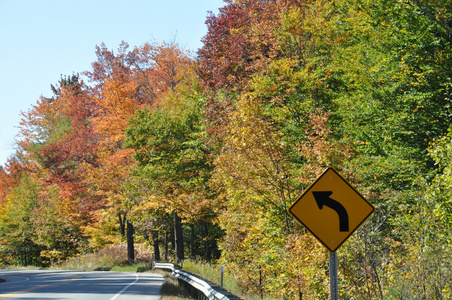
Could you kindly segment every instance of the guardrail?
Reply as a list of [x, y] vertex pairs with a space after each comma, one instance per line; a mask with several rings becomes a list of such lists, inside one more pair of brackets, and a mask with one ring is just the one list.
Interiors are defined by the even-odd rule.
[[175, 276], [179, 281], [190, 293], [193, 298], [200, 300], [243, 300], [237, 296], [232, 294], [223, 288], [202, 278], [198, 276], [185, 271], [181, 270], [179, 266], [169, 263], [159, 263], [153, 262], [153, 269], [164, 269], [172, 272], [173, 276]]

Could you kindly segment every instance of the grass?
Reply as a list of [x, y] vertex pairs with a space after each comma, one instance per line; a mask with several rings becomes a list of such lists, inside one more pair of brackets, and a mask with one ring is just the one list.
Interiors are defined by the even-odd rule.
[[[198, 262], [196, 261], [186, 260], [183, 265], [183, 269], [189, 272], [200, 276], [206, 279], [219, 285], [221, 285], [221, 276], [220, 267], [213, 264]], [[235, 280], [231, 274], [228, 274], [227, 270], [224, 267], [223, 287], [230, 292], [246, 300], [253, 300], [258, 298], [251, 298], [251, 296], [244, 295], [242, 291]]]
[[164, 276], [164, 282], [161, 289], [162, 296], [161, 300], [173, 300], [192, 299], [188, 293], [186, 292], [184, 288], [180, 286], [178, 280], [171, 275], [171, 273], [161, 270], [155, 270], [152, 272], [160, 274]]
[[[221, 277], [220, 266], [215, 266], [217, 265], [196, 261], [186, 260], [183, 265], [183, 269], [189, 272], [200, 276], [206, 279], [219, 285], [221, 284]], [[243, 293], [237, 284], [233, 276], [227, 272], [226, 268], [224, 268], [223, 287], [232, 293], [239, 295]]]
[[[206, 279], [219, 285], [221, 284], [221, 274], [220, 270], [221, 266], [216, 265], [197, 261], [186, 260], [182, 266], [184, 270], [202, 277]], [[224, 268], [223, 281], [223, 287], [230, 292], [236, 295], [245, 300], [259, 300], [263, 299], [268, 300], [276, 300], [265, 296], [262, 299], [260, 295], [244, 294], [242, 289], [238, 285], [233, 275], [228, 272], [227, 268]]]

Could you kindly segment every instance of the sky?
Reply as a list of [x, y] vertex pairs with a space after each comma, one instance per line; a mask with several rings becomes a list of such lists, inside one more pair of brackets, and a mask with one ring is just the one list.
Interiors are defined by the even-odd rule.
[[41, 96], [48, 97], [52, 96], [50, 85], [58, 83], [61, 77], [92, 70], [91, 64], [96, 60], [95, 48], [103, 42], [111, 50], [116, 50], [122, 41], [127, 42], [132, 50], [134, 46], [140, 46], [147, 42], [176, 41], [182, 49], [195, 51], [202, 47], [201, 39], [208, 32], [205, 22], [209, 12], [218, 13], [218, 8], [224, 6], [223, 0], [122, 0], [0, 0], [0, 165], [4, 165], [8, 157], [14, 154], [14, 144], [21, 118], [21, 112], [29, 111]]

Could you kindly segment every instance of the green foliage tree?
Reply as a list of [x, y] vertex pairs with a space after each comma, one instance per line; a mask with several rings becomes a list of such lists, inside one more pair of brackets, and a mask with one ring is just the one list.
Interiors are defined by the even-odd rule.
[[[162, 100], [160, 105], [150, 110], [140, 110], [130, 121], [130, 125], [126, 132], [125, 146], [134, 150], [137, 166], [134, 173], [139, 182], [139, 188], [143, 197], [154, 204], [155, 208], [163, 209], [168, 213], [174, 215], [176, 241], [182, 242], [183, 237], [181, 232], [180, 221], [181, 217], [188, 220], [209, 220], [212, 210], [207, 182], [212, 168], [209, 164], [210, 152], [202, 140], [205, 136], [203, 110], [204, 100], [199, 92], [199, 86], [193, 81], [193, 85], [182, 87], [175, 93], [170, 93]], [[178, 261], [184, 258], [184, 249], [181, 243], [177, 255]]]
[[40, 253], [43, 247], [39, 245], [37, 229], [33, 221], [34, 214], [39, 205], [39, 193], [42, 189], [37, 180], [30, 174], [24, 173], [21, 177], [20, 183], [7, 194], [6, 203], [1, 209], [0, 214], [0, 239], [2, 242], [2, 259], [6, 264], [41, 265], [40, 257]]
[[[393, 247], [401, 238], [399, 228], [416, 228], [414, 221], [423, 213], [426, 203], [418, 192], [425, 190], [436, 170], [432, 161], [426, 154], [429, 143], [446, 132], [450, 122], [449, 69], [449, 52], [447, 30], [447, 3], [437, 3], [380, 1], [312, 1], [304, 5], [292, 3], [274, 14], [272, 48], [275, 55], [258, 69], [254, 69], [236, 89], [251, 91], [237, 97], [237, 101], [227, 112], [233, 118], [223, 137], [225, 144], [219, 158], [229, 152], [236, 154], [229, 157], [233, 163], [226, 169], [221, 162], [217, 169], [225, 172], [222, 182], [231, 182], [229, 189], [242, 192], [241, 179], [235, 172], [256, 181], [263, 172], [256, 174], [254, 168], [246, 167], [246, 158], [237, 154], [242, 151], [256, 164], [260, 161], [249, 154], [259, 152], [269, 135], [258, 137], [247, 149], [245, 139], [252, 140], [256, 130], [246, 130], [248, 119], [265, 117], [272, 130], [291, 146], [301, 151], [286, 151], [294, 154], [289, 166], [305, 176], [300, 182], [308, 182], [319, 169], [328, 165], [340, 166], [344, 172], [379, 208], [375, 216], [359, 233], [353, 242], [362, 245], [360, 252], [347, 252], [343, 267], [349, 283], [347, 289], [362, 298], [384, 298], [395, 283], [386, 271], [388, 262], [397, 264], [387, 257], [402, 255], [404, 246]], [[329, 117], [327, 123], [309, 122], [309, 116], [319, 108], [324, 109]], [[220, 32], [215, 21], [212, 25], [212, 33]], [[224, 69], [221, 79], [234, 74]], [[245, 118], [244, 110], [251, 108], [256, 109]], [[399, 209], [411, 214], [413, 218], [405, 218]], [[423, 244], [420, 238], [413, 249]], [[434, 280], [430, 279], [428, 285], [435, 286]], [[240, 105], [247, 96], [246, 106]], [[254, 195], [252, 202], [260, 202]], [[242, 129], [230, 130], [235, 125]], [[227, 209], [229, 220], [231, 211]]]

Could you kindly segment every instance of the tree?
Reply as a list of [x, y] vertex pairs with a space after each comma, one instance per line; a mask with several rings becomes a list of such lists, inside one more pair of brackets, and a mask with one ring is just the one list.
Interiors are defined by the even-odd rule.
[[222, 135], [225, 130], [225, 126], [230, 122], [229, 115], [234, 109], [234, 103], [236, 99], [236, 92], [246, 88], [248, 80], [259, 70], [274, 58], [279, 55], [278, 50], [275, 46], [276, 42], [274, 32], [277, 28], [279, 19], [279, 13], [287, 7], [293, 1], [250, 1], [226, 1], [226, 5], [219, 9], [219, 15], [210, 14], [205, 22], [209, 30], [203, 39], [203, 47], [198, 50], [197, 71], [205, 88], [211, 92], [207, 99], [206, 108], [207, 112], [206, 116], [209, 124], [207, 129], [212, 140], [210, 141], [213, 145], [222, 144]]
[[[208, 132], [221, 141], [217, 143], [220, 155], [216, 161], [216, 174], [223, 174], [216, 182], [224, 185], [224, 198], [227, 207], [223, 226], [230, 226], [231, 236], [235, 229], [245, 227], [239, 240], [252, 235], [255, 225], [238, 223], [234, 228], [235, 214], [244, 216], [245, 212], [233, 209], [244, 195], [252, 202], [250, 212], [257, 209], [252, 205], [276, 194], [264, 189], [264, 178], [278, 186], [269, 174], [278, 170], [276, 162], [284, 162], [294, 175], [298, 172], [300, 181], [306, 184], [324, 167], [330, 165], [337, 166], [379, 207], [376, 214], [354, 242], [362, 246], [363, 253], [355, 253], [346, 259], [361, 263], [350, 273], [350, 278], [360, 278], [359, 283], [351, 280], [350, 291], [363, 298], [384, 297], [392, 278], [387, 275], [386, 255], [401, 255], [401, 248], [389, 246], [391, 242], [400, 240], [398, 226], [407, 226], [415, 221], [403, 218], [395, 208], [401, 208], [417, 216], [423, 215], [426, 202], [417, 192], [425, 189], [436, 170], [432, 160], [424, 155], [431, 139], [445, 135], [450, 122], [449, 85], [448, 11], [446, 2], [425, 3], [420, 1], [395, 2], [391, 1], [314, 1], [302, 4], [295, 1], [288, 1], [277, 9], [268, 9], [272, 5], [265, 2], [254, 2], [272, 18], [271, 27], [265, 27], [270, 45], [270, 59], [246, 59], [249, 52], [250, 38], [256, 31], [254, 26], [247, 23], [255, 6], [245, 1], [227, 3], [218, 16], [211, 16], [208, 21], [209, 31], [205, 39], [205, 46], [200, 52], [200, 74], [209, 88], [216, 89], [209, 100], [207, 118], [211, 125]], [[284, 144], [282, 159], [273, 159], [266, 147], [269, 138]], [[233, 256], [234, 250], [253, 253], [252, 246], [245, 244], [222, 251], [230, 260], [247, 261]], [[264, 134], [259, 134], [258, 126], [269, 129]], [[269, 147], [277, 154], [279, 147]], [[378, 246], [369, 244], [369, 240], [375, 242]], [[420, 247], [423, 241], [414, 243]], [[263, 24], [258, 21], [251, 24]]]
[[5, 203], [6, 201], [6, 197], [10, 190], [15, 187], [19, 184], [22, 172], [26, 171], [27, 169], [19, 160], [17, 156], [11, 156], [7, 161], [4, 166], [0, 166], [0, 202]]
[[87, 121], [94, 110], [93, 104], [90, 100], [82, 81], [75, 75], [67, 78], [62, 78], [57, 87], [51, 86], [55, 94], [51, 99], [42, 97], [28, 112], [23, 114], [21, 129], [20, 151], [31, 164], [28, 172], [37, 178], [42, 189], [38, 197], [38, 204], [34, 211], [32, 219], [37, 235], [34, 241], [50, 251], [60, 251], [64, 257], [73, 255], [77, 251], [77, 247], [84, 247], [84, 240], [80, 228], [89, 224], [93, 221], [91, 212], [99, 207], [98, 198], [89, 193], [86, 185], [82, 180], [80, 172], [80, 164], [86, 162], [92, 162], [94, 158], [93, 150], [96, 144], [92, 131]]
[[129, 197], [126, 185], [131, 180], [129, 170], [133, 165], [131, 151], [121, 146], [125, 136], [125, 129], [128, 125], [130, 119], [138, 109], [149, 108], [156, 104], [166, 92], [174, 90], [178, 84], [184, 80], [185, 69], [191, 64], [191, 60], [173, 44], [147, 44], [128, 52], [128, 45], [123, 42], [120, 46], [117, 54], [109, 50], [103, 45], [97, 48], [98, 59], [93, 65], [93, 71], [86, 73], [95, 86], [91, 92], [98, 109], [95, 115], [91, 118], [92, 126], [99, 139], [96, 164], [84, 164], [85, 180], [95, 187], [98, 194], [106, 199], [108, 210], [115, 215], [119, 223], [121, 235], [125, 238], [126, 228], [130, 211], [137, 200]]
[[41, 187], [35, 178], [30, 174], [25, 173], [21, 175], [20, 183], [7, 194], [6, 202], [2, 207], [0, 213], [0, 239], [2, 242], [2, 252], [7, 253], [7, 257], [1, 257], [9, 264], [15, 264], [30, 265], [32, 264], [41, 265], [39, 258], [42, 248], [37, 242], [37, 234], [33, 219], [35, 210], [38, 206], [38, 198]]
[[[360, 278], [353, 290], [353, 294], [363, 298], [383, 298], [393, 289], [414, 297], [408, 290], [416, 280], [411, 277], [404, 287], [399, 278], [393, 281], [388, 271], [388, 265], [400, 271], [403, 267], [387, 257], [418, 253], [424, 248], [426, 240], [423, 236], [409, 231], [424, 230], [435, 220], [429, 212], [429, 201], [420, 193], [426, 190], [436, 169], [431, 158], [425, 155], [429, 142], [439, 136], [443, 136], [449, 125], [449, 71], [443, 68], [448, 62], [449, 52], [445, 36], [446, 29], [437, 24], [440, 19], [432, 20], [425, 10], [433, 7], [421, 3], [384, 1], [362, 2], [336, 1], [333, 6], [323, 6], [324, 19], [318, 18], [323, 26], [311, 27], [310, 35], [315, 36], [314, 28], [318, 31], [318, 39], [328, 37], [329, 45], [316, 42], [316, 52], [328, 55], [312, 57], [316, 60], [315, 70], [328, 85], [333, 121], [337, 129], [335, 135], [347, 135], [353, 143], [356, 154], [347, 166], [355, 172], [352, 177], [361, 190], [378, 206], [377, 214], [361, 232], [363, 253], [348, 261], [364, 263], [352, 272], [351, 278]], [[406, 273], [417, 274], [423, 283], [416, 286], [418, 297], [436, 297], [430, 291], [438, 288], [437, 281], [441, 276], [433, 279], [418, 269], [412, 273], [414, 268]], [[420, 237], [417, 241], [411, 240], [407, 244], [396, 247], [390, 245], [404, 239], [407, 232], [413, 237]], [[433, 250], [424, 256], [424, 268], [431, 268]], [[441, 252], [441, 247], [432, 244], [433, 248]], [[441, 262], [437, 266], [441, 268], [448, 263]], [[357, 253], [357, 246], [348, 250]], [[445, 9], [436, 7], [437, 3], [432, 6], [439, 11]], [[425, 223], [415, 222], [425, 218]], [[403, 250], [409, 251], [402, 255]]]
[[160, 101], [160, 105], [150, 110], [144, 110], [138, 111], [135, 117], [130, 120], [130, 125], [127, 131], [126, 146], [134, 150], [137, 166], [135, 170], [135, 176], [139, 179], [143, 197], [149, 201], [153, 201], [157, 207], [174, 216], [174, 220], [177, 256], [177, 262], [184, 258], [184, 253], [183, 239], [181, 229], [181, 218], [192, 219], [206, 218], [207, 214], [211, 210], [206, 182], [210, 175], [209, 156], [209, 151], [204, 144], [203, 99], [199, 94], [199, 87], [193, 80], [192, 84], [186, 86], [182, 85], [173, 93], [168, 93], [166, 97]]

